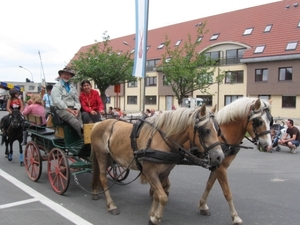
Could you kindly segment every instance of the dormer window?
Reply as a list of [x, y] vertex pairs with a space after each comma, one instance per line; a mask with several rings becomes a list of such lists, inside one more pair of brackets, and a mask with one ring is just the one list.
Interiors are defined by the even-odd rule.
[[202, 41], [203, 37], [204, 36], [199, 36], [201, 37], [198, 37], [196, 41], [197, 43]]
[[264, 32], [270, 32], [272, 28], [272, 25], [267, 25], [265, 28]]
[[132, 49], [130, 53], [131, 54], [133, 54], [135, 50], [136, 49]]
[[120, 51], [119, 50], [118, 55], [121, 55], [122, 51]]
[[243, 34], [244, 35], [250, 35], [252, 33], [253, 29], [254, 28], [249, 28], [245, 29], [245, 30]]
[[162, 49], [165, 45], [165, 43], [161, 43], [157, 48], [158, 49]]
[[212, 40], [217, 40], [219, 36], [219, 32], [218, 34], [213, 34], [211, 38], [209, 39]]
[[300, 22], [299, 20], [298, 25], [297, 27], [300, 28]]
[[261, 45], [263, 46], [257, 46], [254, 52], [254, 53], [258, 54], [256, 53], [263, 53], [265, 48], [265, 45]]
[[150, 47], [151, 46], [147, 46], [147, 51]]
[[289, 42], [287, 45], [285, 50], [296, 50], [298, 42]]
[[175, 46], [179, 46], [182, 41], [182, 40], [183, 39], [179, 40], [176, 42]]

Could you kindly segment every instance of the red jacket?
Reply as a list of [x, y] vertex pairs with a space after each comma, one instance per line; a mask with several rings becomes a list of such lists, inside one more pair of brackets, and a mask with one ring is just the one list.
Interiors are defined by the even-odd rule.
[[98, 111], [104, 110], [104, 106], [99, 94], [96, 90], [91, 89], [90, 93], [88, 94], [84, 93], [86, 92], [81, 92], [79, 98], [81, 104], [82, 110], [90, 113], [90, 112], [94, 110], [95, 111], [100, 112]]

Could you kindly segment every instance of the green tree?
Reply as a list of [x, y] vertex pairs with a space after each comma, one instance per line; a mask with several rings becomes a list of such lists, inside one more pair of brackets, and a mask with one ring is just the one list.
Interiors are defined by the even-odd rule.
[[114, 51], [112, 47], [109, 45], [110, 39], [109, 34], [108, 36], [105, 31], [103, 35], [103, 41], [101, 42], [96, 41], [86, 52], [79, 52], [71, 62], [71, 67], [76, 71], [76, 75], [74, 78], [74, 82], [80, 82], [85, 79], [92, 80], [97, 86], [100, 92], [103, 103], [106, 105], [106, 96], [105, 92], [108, 87], [112, 85], [116, 85], [136, 80], [136, 79], [132, 74], [133, 64], [133, 60], [131, 55], [129, 51], [124, 53], [119, 54], [119, 51]]
[[164, 74], [164, 83], [170, 85], [178, 100], [178, 104], [181, 105], [182, 104], [182, 100], [192, 92], [199, 89], [203, 93], [208, 93], [207, 90], [212, 84], [220, 82], [223, 80], [224, 76], [223, 74], [218, 75], [213, 81], [216, 62], [212, 60], [206, 56], [205, 52], [197, 53], [197, 48], [201, 42], [197, 40], [203, 34], [203, 30], [206, 24], [203, 24], [198, 30], [197, 34], [196, 41], [193, 41], [189, 33], [187, 39], [183, 45], [176, 46], [172, 45], [167, 35], [165, 41], [165, 51], [162, 56], [162, 60], [160, 65], [158, 67], [158, 71]]

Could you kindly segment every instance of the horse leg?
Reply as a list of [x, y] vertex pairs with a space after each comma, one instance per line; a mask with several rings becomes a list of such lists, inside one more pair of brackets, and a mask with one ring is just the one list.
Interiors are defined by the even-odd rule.
[[[168, 196], [169, 196], [170, 188], [170, 182], [168, 178], [167, 181], [165, 185], [163, 187], [164, 190], [167, 195]], [[154, 197], [153, 196], [154, 191], [150, 185], [149, 194], [150, 198]]]
[[236, 156], [227, 156], [223, 161], [220, 167], [211, 173], [207, 183], [206, 188], [203, 194], [199, 203], [199, 207], [201, 215], [210, 215], [209, 208], [207, 205], [207, 198], [212, 187], [217, 178], [222, 189], [224, 196], [228, 203], [230, 210], [233, 225], [242, 225], [243, 223], [242, 219], [239, 217], [235, 209], [233, 202], [232, 194], [230, 189], [229, 186], [227, 176], [227, 169], [232, 161], [235, 157]]
[[206, 187], [204, 193], [203, 193], [199, 203], [198, 209], [199, 207], [200, 213], [201, 215], [210, 216], [211, 214], [209, 210], [209, 208], [207, 204], [207, 199], [210, 192], [212, 188], [217, 177], [215, 171], [211, 172], [208, 180], [206, 184]]
[[98, 152], [93, 156], [96, 156], [99, 164], [98, 163], [99, 173], [100, 183], [104, 191], [104, 192], [106, 199], [107, 210], [113, 215], [117, 215], [121, 213], [120, 212], [114, 202], [110, 194], [110, 192], [108, 186], [107, 171], [108, 161], [110, 157], [108, 157], [107, 152], [100, 152], [102, 151]]
[[23, 151], [20, 139], [19, 142], [19, 151], [20, 155], [19, 156], [20, 162], [20, 166], [24, 166], [23, 155]]
[[12, 161], [13, 149], [13, 142], [10, 142], [9, 144], [10, 148], [8, 156], [8, 161]]
[[234, 206], [233, 201], [233, 197], [228, 183], [227, 174], [227, 170], [222, 168], [222, 169], [218, 175], [218, 180], [221, 187], [222, 188], [225, 199], [226, 199], [230, 209], [230, 212], [232, 220], [232, 224], [235, 225], [242, 225], [243, 223], [242, 219], [239, 217], [237, 212]]

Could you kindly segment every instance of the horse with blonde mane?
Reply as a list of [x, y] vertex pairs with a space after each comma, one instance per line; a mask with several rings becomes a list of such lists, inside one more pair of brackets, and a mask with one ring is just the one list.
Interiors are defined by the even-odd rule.
[[[215, 181], [218, 180], [229, 206], [233, 225], [243, 225], [243, 220], [239, 217], [237, 212], [234, 207], [232, 194], [229, 185], [227, 175], [227, 169], [236, 156], [240, 149], [241, 148], [247, 148], [247, 147], [240, 145], [247, 131], [252, 138], [254, 143], [258, 141], [261, 147], [266, 151], [272, 151], [272, 143], [270, 133], [270, 127], [273, 123], [273, 119], [270, 113], [270, 102], [266, 102], [256, 98], [243, 97], [238, 99], [224, 107], [216, 114], [216, 118], [219, 124], [222, 135], [219, 136], [219, 141], [225, 143], [221, 146], [224, 152], [225, 158], [222, 162], [219, 167], [211, 172], [206, 185], [206, 188], [199, 202], [199, 208], [201, 215], [211, 215], [207, 204], [207, 200], [209, 193], [213, 186]], [[187, 147], [188, 143], [184, 145]]]
[[[103, 190], [106, 198], [107, 211], [115, 215], [120, 213], [110, 194], [107, 176], [107, 169], [113, 161], [126, 168], [141, 171], [141, 179], [142, 183], [149, 183], [153, 193], [152, 197], [153, 201], [149, 213], [149, 225], [157, 225], [161, 221], [164, 209], [168, 201], [168, 190], [170, 186], [168, 177], [174, 166], [183, 160], [191, 160], [194, 164], [206, 167], [217, 166], [222, 162], [224, 155], [222, 150], [218, 141], [218, 134], [216, 121], [203, 104], [202, 108], [194, 109], [186, 109], [184, 108], [163, 113], [158, 116], [151, 117], [135, 124], [113, 119], [109, 119], [96, 124], [93, 128], [91, 134], [91, 144], [93, 164], [93, 179], [92, 183], [93, 195], [93, 199], [98, 199], [98, 189]], [[189, 140], [202, 152], [206, 154], [207, 158], [203, 160], [198, 158], [181, 148], [182, 144]]]

